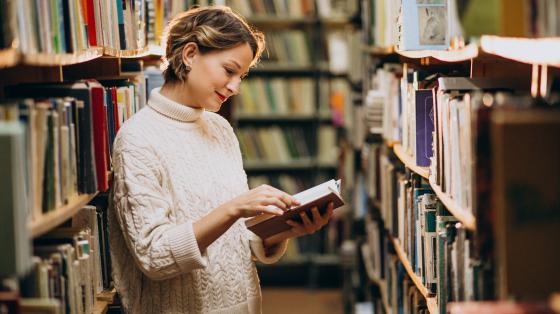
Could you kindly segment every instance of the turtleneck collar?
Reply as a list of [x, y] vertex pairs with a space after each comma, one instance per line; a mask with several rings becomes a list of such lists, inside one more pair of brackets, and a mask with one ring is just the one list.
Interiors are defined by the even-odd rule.
[[148, 104], [151, 108], [163, 115], [172, 119], [183, 122], [193, 122], [200, 118], [204, 111], [204, 109], [200, 108], [193, 108], [176, 102], [160, 94], [160, 88], [154, 88], [151, 92]]

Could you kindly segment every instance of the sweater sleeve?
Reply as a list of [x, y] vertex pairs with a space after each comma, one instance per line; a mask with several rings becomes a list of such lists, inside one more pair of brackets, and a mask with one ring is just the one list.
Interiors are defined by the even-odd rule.
[[207, 267], [207, 258], [201, 254], [199, 247], [194, 234], [192, 221], [176, 223], [175, 211], [168, 189], [164, 188], [164, 183], [157, 165], [157, 156], [147, 147], [140, 145], [133, 145], [127, 140], [127, 145], [119, 145], [119, 141], [115, 142], [113, 200], [115, 213], [126, 243], [134, 258], [136, 263], [145, 275], [154, 280], [161, 280], [169, 278], [197, 269]]
[[247, 228], [246, 232], [249, 242], [253, 257], [265, 264], [271, 264], [275, 263], [282, 258], [286, 251], [289, 240], [285, 240], [278, 244], [274, 246], [271, 250], [271, 254], [267, 255], [265, 252], [264, 244], [262, 239], [249, 230]]

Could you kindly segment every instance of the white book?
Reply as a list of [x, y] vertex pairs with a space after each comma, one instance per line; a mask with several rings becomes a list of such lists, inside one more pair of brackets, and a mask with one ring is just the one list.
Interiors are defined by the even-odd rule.
[[450, 23], [449, 16], [450, 16], [448, 0], [402, 0], [400, 20], [400, 29], [398, 46], [399, 50], [443, 50], [448, 49], [450, 41]]
[[301, 203], [299, 206], [291, 208], [282, 215], [278, 216], [270, 214], [262, 214], [246, 220], [245, 224], [248, 229], [263, 239], [278, 235], [290, 231], [292, 227], [285, 222], [288, 220], [294, 220], [300, 222], [301, 220], [299, 213], [303, 211], [307, 212], [309, 218], [311, 216], [311, 208], [316, 206], [321, 214], [325, 213], [328, 203], [333, 202], [335, 208], [342, 206], [344, 202], [340, 194], [341, 179], [337, 180], [332, 179], [330, 180], [294, 195], [292, 196]]

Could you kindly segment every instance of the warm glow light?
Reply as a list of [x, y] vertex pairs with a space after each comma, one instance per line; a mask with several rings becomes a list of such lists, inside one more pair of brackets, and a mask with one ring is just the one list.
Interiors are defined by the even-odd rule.
[[547, 65], [560, 67], [560, 38], [543, 38], [539, 39], [517, 38], [507, 38], [495, 36], [482, 36], [481, 41], [481, 46], [482, 50], [488, 53], [493, 54], [509, 59], [525, 63], [534, 64], [547, 64]]

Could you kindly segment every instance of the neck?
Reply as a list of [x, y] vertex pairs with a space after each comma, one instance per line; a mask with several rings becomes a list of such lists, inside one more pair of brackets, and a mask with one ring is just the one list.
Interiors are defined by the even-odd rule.
[[161, 95], [173, 101], [186, 106], [196, 109], [200, 109], [200, 106], [192, 105], [193, 103], [190, 97], [187, 89], [184, 83], [178, 82], [180, 83], [166, 83], [161, 87], [160, 92]]

